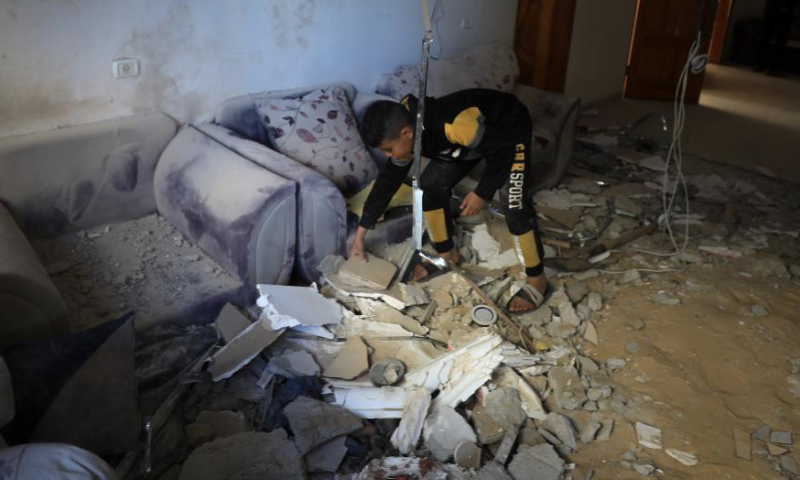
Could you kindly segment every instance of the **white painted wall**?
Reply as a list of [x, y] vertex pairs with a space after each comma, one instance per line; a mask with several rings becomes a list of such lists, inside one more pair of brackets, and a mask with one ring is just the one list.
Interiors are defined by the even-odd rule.
[[[372, 92], [379, 76], [400, 64], [419, 62], [422, 29], [421, 2], [417, 0], [3, 0], [0, 9], [0, 137], [58, 128], [158, 109], [185, 123], [210, 119], [216, 106], [226, 98], [245, 93], [345, 80]], [[450, 57], [472, 46], [493, 41], [512, 43], [517, 0], [441, 0], [437, 24], [440, 44], [433, 52]], [[141, 77], [115, 80], [111, 74], [112, 59], [129, 56], [141, 60]], [[464, 31], [460, 27], [462, 16], [473, 19], [473, 27]]]
[[565, 94], [583, 97], [584, 103], [607, 99], [614, 96], [621, 97], [623, 84], [637, 1], [633, 0], [577, 0], [565, 86]]

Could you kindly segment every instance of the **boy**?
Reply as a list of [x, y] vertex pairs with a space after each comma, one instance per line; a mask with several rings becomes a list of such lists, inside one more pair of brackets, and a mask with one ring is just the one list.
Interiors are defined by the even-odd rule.
[[[509, 302], [508, 309], [512, 312], [532, 311], [543, 303], [549, 290], [542, 262], [543, 250], [532, 202], [526, 191], [530, 184], [530, 163], [529, 156], [532, 132], [532, 122], [527, 108], [512, 95], [489, 89], [469, 89], [438, 98], [426, 97], [422, 146], [422, 155], [432, 160], [420, 177], [420, 186], [423, 191], [423, 208], [430, 238], [439, 256], [457, 264], [461, 259], [452, 239], [453, 225], [449, 204], [452, 188], [471, 171], [481, 159], [486, 158], [485, 169], [477, 187], [464, 198], [460, 206], [460, 215], [467, 216], [477, 214], [502, 186], [501, 197], [508, 226], [514, 238], [516, 249], [527, 275], [526, 286]], [[372, 229], [393, 196], [407, 177], [412, 164], [417, 100], [413, 95], [407, 95], [398, 103], [387, 101], [374, 102], [367, 110], [362, 121], [362, 137], [367, 144], [385, 151], [388, 160], [367, 199], [350, 254], [367, 261], [364, 240], [367, 230]], [[415, 268], [413, 280], [423, 280], [437, 269], [434, 265], [423, 263]]]

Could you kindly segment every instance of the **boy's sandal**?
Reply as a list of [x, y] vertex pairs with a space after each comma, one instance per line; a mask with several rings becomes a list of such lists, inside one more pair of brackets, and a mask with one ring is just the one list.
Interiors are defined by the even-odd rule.
[[[529, 312], [537, 309], [545, 303], [549, 299], [553, 292], [553, 290], [548, 282], [544, 295], [537, 290], [537, 289], [530, 285], [525, 283], [506, 305], [506, 311], [511, 314], [516, 314]], [[531, 308], [528, 308], [516, 311], [511, 311], [510, 306], [514, 298], [520, 298], [532, 304]]]

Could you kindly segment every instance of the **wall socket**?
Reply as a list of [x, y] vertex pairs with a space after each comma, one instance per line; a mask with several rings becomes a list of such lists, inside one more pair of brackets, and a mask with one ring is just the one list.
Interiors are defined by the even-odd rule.
[[461, 20], [460, 28], [463, 29], [471, 29], [473, 26], [473, 19], [470, 17], [462, 17]]
[[112, 61], [112, 73], [115, 78], [123, 78], [136, 77], [140, 75], [140, 68], [138, 59], [130, 58], [122, 58], [120, 59], [116, 59]]

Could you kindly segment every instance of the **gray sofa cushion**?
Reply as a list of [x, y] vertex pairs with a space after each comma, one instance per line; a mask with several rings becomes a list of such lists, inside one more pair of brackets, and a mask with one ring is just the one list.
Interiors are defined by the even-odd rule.
[[67, 333], [69, 329], [66, 322], [66, 305], [28, 241], [8, 211], [0, 203], [0, 346], [17, 341], [43, 339], [53, 335]]
[[296, 215], [295, 184], [243, 158], [191, 126], [185, 126], [163, 153], [156, 170], [155, 179], [156, 200], [159, 212], [223, 266], [250, 285], [257, 283], [285, 283], [289, 280], [294, 261], [296, 233], [295, 221]]
[[22, 229], [30, 236], [47, 237], [94, 227], [106, 223], [133, 219], [155, 212], [152, 176], [159, 156], [176, 132], [176, 123], [162, 113], [150, 113], [41, 133], [5, 138], [0, 140], [0, 178], [13, 178], [11, 182], [4, 182], [0, 195], [0, 201], [6, 204]]
[[344, 198], [337, 188], [326, 178], [317, 172], [263, 145], [249, 140], [222, 126], [206, 123], [197, 126], [197, 129], [221, 143], [231, 150], [254, 163], [296, 183], [297, 187], [297, 245], [296, 268], [305, 281], [311, 282], [319, 279], [318, 263], [328, 254], [345, 255], [346, 210]]

